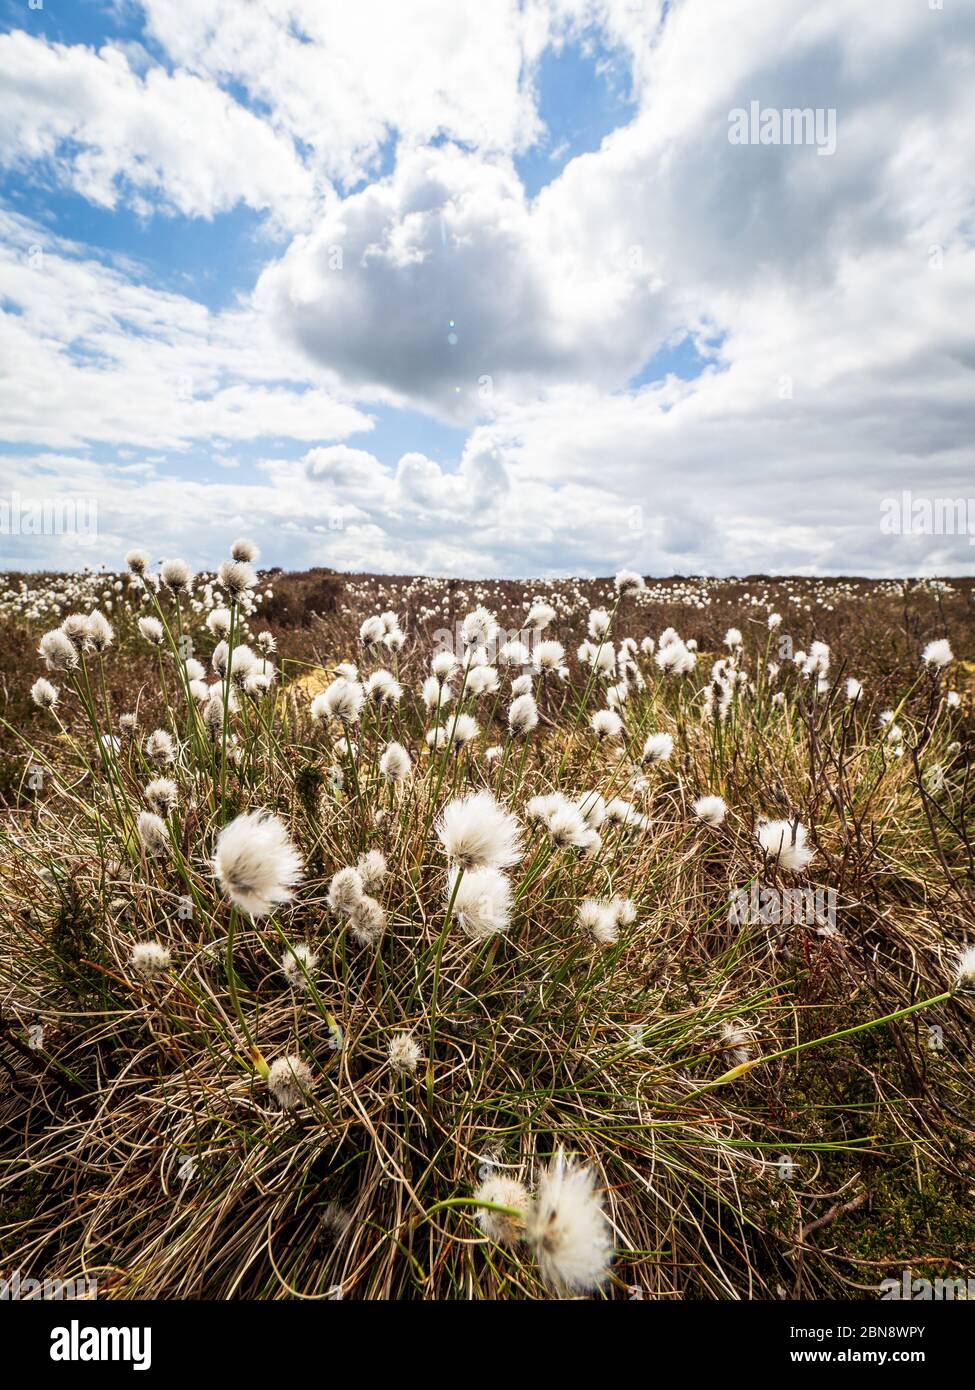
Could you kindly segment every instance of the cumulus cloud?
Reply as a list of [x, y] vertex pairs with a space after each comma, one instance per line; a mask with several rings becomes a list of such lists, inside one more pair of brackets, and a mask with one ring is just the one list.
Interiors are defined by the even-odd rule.
[[313, 180], [297, 156], [292, 143], [213, 84], [187, 72], [152, 67], [141, 77], [120, 48], [107, 45], [97, 52], [80, 45], [53, 44], [19, 30], [0, 36], [0, 80], [5, 94], [0, 110], [0, 159], [22, 169], [41, 160], [50, 173], [90, 201], [109, 210], [126, 201], [142, 212], [162, 210], [207, 218], [241, 203], [259, 210], [273, 209], [276, 218], [291, 225], [305, 217], [314, 193]]
[[10, 442], [69, 448], [98, 443], [181, 450], [198, 441], [243, 441], [278, 435], [308, 441], [340, 438], [371, 427], [370, 418], [271, 340], [261, 322], [247, 309], [215, 314], [190, 299], [136, 282], [132, 267], [103, 263], [77, 246], [16, 215], [0, 212], [0, 348], [7, 366], [0, 383], [4, 438]]
[[521, 5], [514, 0], [451, 0], [413, 0], [407, 5], [378, 0], [277, 0], [272, 4], [240, 4], [238, 0], [211, 0], [205, 5], [188, 6], [184, 0], [144, 0], [150, 32], [178, 64], [217, 80], [233, 79], [270, 113], [272, 124], [303, 143], [313, 167], [349, 186], [369, 174], [389, 137], [421, 144], [441, 135], [486, 152], [523, 148], [539, 130], [529, 66], [548, 39], [554, 16], [546, 4]]

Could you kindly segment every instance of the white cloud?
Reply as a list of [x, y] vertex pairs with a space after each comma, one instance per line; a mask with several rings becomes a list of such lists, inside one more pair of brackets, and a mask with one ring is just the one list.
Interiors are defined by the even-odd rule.
[[509, 0], [414, 0], [402, 4], [381, 0], [276, 0], [272, 3], [243, 5], [237, 0], [213, 0], [190, 7], [182, 0], [147, 0], [144, 6], [151, 32], [178, 64], [214, 79], [238, 81], [270, 114], [271, 124], [306, 145], [314, 168], [349, 185], [366, 175], [390, 134], [411, 144], [443, 135], [487, 152], [522, 148], [538, 130], [528, 65], [548, 38], [548, 6]]
[[370, 420], [345, 397], [328, 388], [323, 376], [269, 339], [264, 325], [247, 309], [215, 314], [194, 301], [135, 282], [132, 268], [106, 265], [33, 224], [0, 211], [0, 345], [7, 368], [0, 383], [4, 439], [65, 449], [95, 443], [181, 450], [200, 440], [250, 440], [271, 435], [313, 441], [339, 438], [370, 427]]
[[209, 218], [242, 202], [257, 210], [272, 209], [278, 219], [290, 225], [306, 217], [314, 194], [313, 180], [296, 155], [291, 139], [274, 130], [212, 83], [181, 70], [171, 74], [155, 66], [140, 77], [121, 49], [107, 45], [97, 52], [79, 45], [50, 44], [19, 30], [0, 36], [0, 81], [5, 95], [0, 108], [0, 156], [5, 164], [22, 167], [43, 160], [58, 178], [91, 202], [110, 209], [126, 201], [144, 213], [156, 209]]

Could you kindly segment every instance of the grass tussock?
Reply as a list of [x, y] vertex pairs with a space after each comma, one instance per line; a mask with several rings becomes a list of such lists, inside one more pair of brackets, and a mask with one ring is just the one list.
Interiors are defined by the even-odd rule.
[[4, 680], [0, 949], [0, 1265], [31, 1276], [94, 1278], [103, 1296], [178, 1298], [826, 1297], [867, 1291], [914, 1260], [949, 1273], [972, 1265], [966, 1206], [936, 1215], [971, 1185], [974, 936], [969, 593], [954, 586], [681, 581], [647, 587], [638, 576], [549, 586], [256, 574], [248, 542], [212, 576], [132, 554], [129, 575], [9, 580], [0, 607], [7, 648], [21, 653]]

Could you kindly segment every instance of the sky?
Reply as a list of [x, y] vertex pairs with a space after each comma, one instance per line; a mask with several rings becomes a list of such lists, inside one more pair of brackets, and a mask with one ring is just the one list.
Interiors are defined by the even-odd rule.
[[[0, 0], [0, 569], [59, 569], [119, 563], [132, 545], [212, 568], [239, 534], [255, 538], [266, 565], [511, 578], [606, 574], [624, 566], [649, 574], [975, 574], [975, 178], [975, 0], [355, 0]], [[923, 505], [942, 503], [932, 535]]]

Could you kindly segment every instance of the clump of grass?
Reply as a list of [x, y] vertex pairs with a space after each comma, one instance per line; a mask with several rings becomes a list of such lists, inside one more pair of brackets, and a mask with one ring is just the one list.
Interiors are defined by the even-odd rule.
[[[509, 597], [503, 624], [483, 594], [448, 588], [443, 602], [462, 605], [452, 632], [428, 585], [401, 582], [399, 612], [346, 587], [350, 607], [314, 627], [319, 662], [279, 655], [289, 635], [262, 630], [254, 547], [241, 541], [216, 576], [193, 577], [175, 560], [153, 575], [142, 556], [109, 599], [76, 580], [84, 607], [33, 640], [42, 653], [32, 717], [5, 721], [5, 739], [32, 777], [2, 819], [5, 902], [0, 927], [0, 1042], [5, 1060], [0, 1195], [31, 1192], [29, 1204], [5, 1206], [4, 1249], [23, 1272], [86, 1273], [114, 1295], [149, 1297], [776, 1297], [782, 1288], [821, 1295], [851, 1287], [850, 1262], [820, 1237], [861, 1210], [833, 1181], [867, 1184], [888, 1153], [958, 1176], [966, 1160], [971, 1092], [971, 797], [963, 702], [950, 700], [954, 653], [938, 629], [910, 636], [914, 651], [870, 687], [870, 664], [852, 644], [839, 657], [815, 630], [790, 660], [776, 660], [777, 612], [752, 602], [702, 638], [656, 620], [652, 590], [628, 571], [611, 588]], [[840, 1060], [851, 1076], [846, 1098], [824, 1100], [818, 1084]]]

